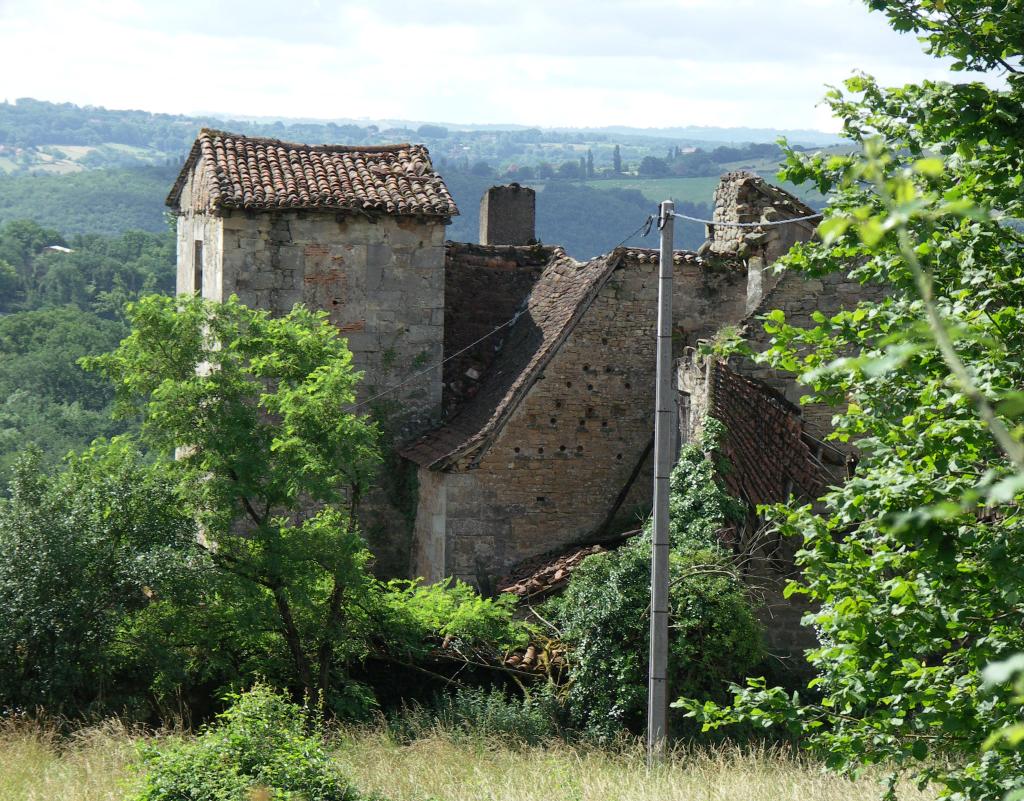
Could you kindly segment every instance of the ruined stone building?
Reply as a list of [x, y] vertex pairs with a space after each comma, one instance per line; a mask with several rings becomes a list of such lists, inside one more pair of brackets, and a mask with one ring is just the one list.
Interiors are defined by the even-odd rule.
[[[624, 247], [586, 262], [576, 261], [558, 247], [534, 242], [534, 191], [518, 186], [492, 188], [481, 203], [481, 244], [445, 242], [445, 226], [458, 211], [424, 148], [413, 145], [378, 147], [309, 146], [203, 130], [167, 201], [178, 214], [178, 290], [220, 300], [234, 293], [246, 304], [283, 313], [298, 301], [324, 311], [348, 339], [357, 368], [366, 373], [359, 397], [386, 427], [392, 444], [376, 497], [364, 514], [363, 527], [384, 573], [438, 579], [453, 575], [488, 589], [525, 560], [633, 528], [650, 505], [658, 252]], [[741, 326], [757, 341], [759, 314], [774, 303], [798, 315], [855, 304], [859, 289], [836, 279], [810, 281], [790, 273], [781, 279], [765, 269], [794, 243], [813, 236], [813, 220], [765, 228], [734, 228], [724, 223], [788, 220], [814, 213], [796, 198], [748, 173], [729, 173], [715, 192], [714, 224], [699, 252], [676, 251], [673, 313], [679, 370], [681, 438], [693, 436], [704, 411], [721, 418], [729, 430], [721, 450], [737, 466], [726, 479], [735, 495], [753, 504], [783, 499], [790, 493], [811, 498], [844, 470], [845, 455], [824, 444], [828, 412], [795, 406], [799, 390], [790, 379], [749, 363], [697, 358], [694, 347], [727, 326]]]

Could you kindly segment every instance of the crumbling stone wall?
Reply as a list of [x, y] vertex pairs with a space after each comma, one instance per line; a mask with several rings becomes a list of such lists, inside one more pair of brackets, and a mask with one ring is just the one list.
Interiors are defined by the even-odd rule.
[[494, 329], [510, 320], [520, 308], [545, 267], [562, 249], [537, 246], [485, 247], [473, 244], [449, 242], [446, 246], [445, 283], [445, 326], [444, 353], [451, 359], [445, 363], [443, 371], [443, 402], [446, 415], [461, 403], [474, 396], [504, 342], [505, 330], [488, 337]]
[[[812, 239], [817, 223], [816, 219], [763, 227], [740, 227], [725, 225], [707, 226], [708, 249], [711, 253], [730, 254], [745, 260], [748, 268], [747, 312], [757, 306], [766, 293], [773, 288], [778, 278], [766, 268], [788, 251], [795, 243]], [[814, 210], [789, 193], [771, 185], [758, 176], [743, 170], [724, 174], [714, 194], [714, 211], [712, 219], [722, 223], [742, 223], [775, 222], [814, 214]]]
[[[464, 463], [444, 474], [446, 529], [443, 575], [454, 575], [482, 586], [527, 557], [590, 538], [604, 528], [616, 506], [620, 523], [627, 518], [636, 523], [649, 511], [652, 486], [649, 449], [653, 424], [655, 327], [657, 310], [657, 253], [632, 250], [624, 258], [479, 462]], [[677, 322], [694, 327], [693, 338], [741, 318], [746, 294], [743, 270], [724, 262], [703, 265], [693, 254], [677, 253]], [[426, 534], [426, 512], [416, 528]]]

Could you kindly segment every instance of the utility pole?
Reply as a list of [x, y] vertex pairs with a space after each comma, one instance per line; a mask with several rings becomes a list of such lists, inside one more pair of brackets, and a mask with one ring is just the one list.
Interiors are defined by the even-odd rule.
[[676, 423], [675, 394], [672, 384], [672, 313], [674, 206], [673, 201], [663, 201], [660, 207], [659, 226], [661, 234], [659, 265], [656, 374], [656, 411], [655, 424], [653, 525], [651, 569], [650, 657], [649, 664], [648, 731], [647, 735], [648, 761], [651, 765], [665, 758], [667, 742], [667, 685], [669, 562], [669, 478], [672, 467], [673, 427]]

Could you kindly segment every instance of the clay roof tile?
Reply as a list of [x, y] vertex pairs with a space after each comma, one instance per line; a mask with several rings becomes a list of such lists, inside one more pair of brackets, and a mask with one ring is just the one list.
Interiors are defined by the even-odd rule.
[[209, 129], [202, 129], [167, 200], [168, 206], [180, 208], [182, 191], [190, 173], [201, 161], [209, 185], [211, 209], [228, 208], [254, 210], [284, 208], [316, 209], [449, 218], [460, 213], [442, 179], [433, 169], [427, 149], [420, 145], [400, 145], [365, 147], [288, 143], [266, 138], [247, 137]]

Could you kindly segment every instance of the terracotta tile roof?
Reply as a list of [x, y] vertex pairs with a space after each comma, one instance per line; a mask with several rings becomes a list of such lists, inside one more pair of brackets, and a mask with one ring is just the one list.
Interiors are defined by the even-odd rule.
[[498, 591], [516, 595], [525, 600], [534, 600], [559, 591], [567, 585], [572, 573], [588, 557], [609, 550], [599, 544], [584, 546], [578, 546], [566, 551], [544, 554], [524, 561], [515, 566], [510, 573], [498, 581]]
[[423, 146], [404, 144], [374, 147], [298, 144], [202, 129], [167, 200], [167, 206], [179, 207], [183, 187], [195, 165], [201, 161], [213, 210], [224, 208], [255, 210], [290, 209], [311, 209], [448, 218], [459, 213], [442, 179], [433, 169], [427, 149]]
[[[730, 464], [730, 469], [720, 474], [731, 494], [754, 506], [784, 501], [791, 493], [799, 500], [808, 501], [817, 499], [828, 485], [841, 480], [841, 467], [845, 456], [827, 444], [815, 441], [806, 431], [798, 408], [769, 386], [735, 372], [727, 363], [715, 359], [711, 361], [708, 412], [725, 426], [726, 433], [718, 449]], [[826, 465], [826, 459], [833, 462], [832, 468]]]
[[440, 468], [471, 451], [479, 452], [490, 443], [504, 421], [533, 384], [561, 343], [569, 334], [620, 261], [620, 251], [581, 264], [558, 250], [530, 291], [516, 322], [507, 328], [501, 349], [481, 383], [478, 393], [453, 414], [450, 420], [402, 451], [402, 455], [422, 466]]

